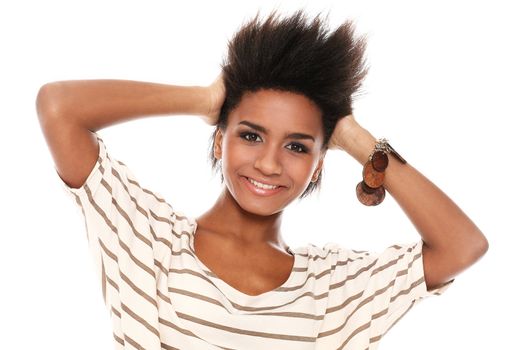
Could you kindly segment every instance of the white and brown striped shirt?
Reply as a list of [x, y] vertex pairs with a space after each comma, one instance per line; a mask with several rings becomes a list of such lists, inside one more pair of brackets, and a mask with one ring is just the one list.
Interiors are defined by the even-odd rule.
[[197, 221], [173, 209], [160, 195], [142, 187], [125, 164], [109, 155], [101, 137], [95, 133], [99, 143], [99, 158], [84, 185], [78, 189], [70, 188], [59, 178], [66, 191], [76, 202], [83, 215], [90, 249], [101, 280], [103, 296], [112, 320], [116, 349], [228, 349], [251, 350], [284, 349], [290, 350], [321, 349], [373, 350], [386, 332], [418, 301], [433, 294], [441, 294], [449, 284], [427, 293], [422, 262], [422, 241], [412, 244], [391, 246], [379, 254], [352, 250], [330, 243], [321, 248], [312, 244], [290, 249], [295, 258], [293, 270], [287, 281], [277, 289], [255, 296], [244, 294], [218, 278], [195, 256], [193, 235]]

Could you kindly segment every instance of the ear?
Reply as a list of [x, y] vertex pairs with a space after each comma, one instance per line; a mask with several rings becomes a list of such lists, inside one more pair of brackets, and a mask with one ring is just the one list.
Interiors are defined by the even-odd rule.
[[317, 166], [312, 177], [311, 183], [312, 182], [317, 182], [318, 178], [323, 166], [324, 158], [324, 154], [323, 154], [318, 162]]
[[214, 147], [213, 151], [214, 153], [214, 157], [219, 160], [220, 159], [222, 158], [222, 144], [223, 134], [220, 128], [217, 128], [215, 133], [214, 140]]

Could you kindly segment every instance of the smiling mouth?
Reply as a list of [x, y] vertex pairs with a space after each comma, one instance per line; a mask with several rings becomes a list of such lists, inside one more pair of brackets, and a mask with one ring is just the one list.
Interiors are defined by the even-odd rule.
[[285, 188], [285, 186], [275, 185], [270, 185], [259, 182], [251, 178], [244, 176], [242, 176], [243, 181], [249, 190], [253, 193], [260, 196], [270, 196], [280, 192]]
[[247, 180], [255, 186], [262, 189], [270, 190], [272, 189], [276, 189], [284, 186], [275, 185], [271, 185], [259, 182], [251, 178], [247, 177], [245, 177]]

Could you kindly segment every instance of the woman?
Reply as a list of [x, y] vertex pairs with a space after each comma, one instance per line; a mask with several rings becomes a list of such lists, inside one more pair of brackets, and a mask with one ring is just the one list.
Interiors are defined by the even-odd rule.
[[[487, 240], [473, 222], [442, 192], [384, 142], [376, 139], [352, 117], [352, 99], [366, 74], [363, 62], [365, 40], [356, 38], [350, 21], [330, 33], [317, 15], [310, 23], [301, 11], [283, 19], [272, 12], [264, 21], [257, 17], [242, 27], [231, 40], [221, 75], [209, 87], [188, 87], [120, 80], [63, 81], [44, 85], [37, 96], [37, 113], [63, 185], [84, 214], [90, 248], [102, 280], [103, 298], [111, 314], [115, 347], [131, 349], [376, 349], [382, 336], [420, 299], [444, 292], [457, 274], [474, 264], [488, 249]], [[175, 210], [158, 194], [142, 187], [126, 165], [110, 155], [97, 131], [110, 125], [150, 115], [178, 115], [196, 115], [215, 127], [210, 152], [214, 169], [220, 169], [225, 187], [213, 207], [195, 219]], [[421, 235], [420, 243], [390, 246], [379, 254], [352, 250], [332, 244], [320, 248], [312, 244], [292, 249], [285, 243], [280, 231], [283, 209], [296, 198], [303, 198], [320, 186], [324, 156], [329, 149], [342, 149], [364, 166], [364, 180], [355, 188], [360, 201], [369, 206], [381, 203], [385, 189], [399, 203]]]

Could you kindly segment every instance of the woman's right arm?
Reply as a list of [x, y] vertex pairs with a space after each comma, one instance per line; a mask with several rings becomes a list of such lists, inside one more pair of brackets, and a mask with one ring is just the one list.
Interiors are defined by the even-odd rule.
[[207, 87], [193, 86], [180, 86], [125, 80], [77, 80], [53, 82], [44, 85], [40, 88], [36, 100], [36, 108], [42, 131], [53, 157], [58, 174], [67, 185], [73, 188], [80, 188], [97, 162], [99, 152], [96, 137], [93, 133], [108, 126], [148, 116], [173, 115], [183, 114], [199, 116], [210, 125], [215, 123], [224, 98], [224, 90], [220, 76], [213, 84]]

